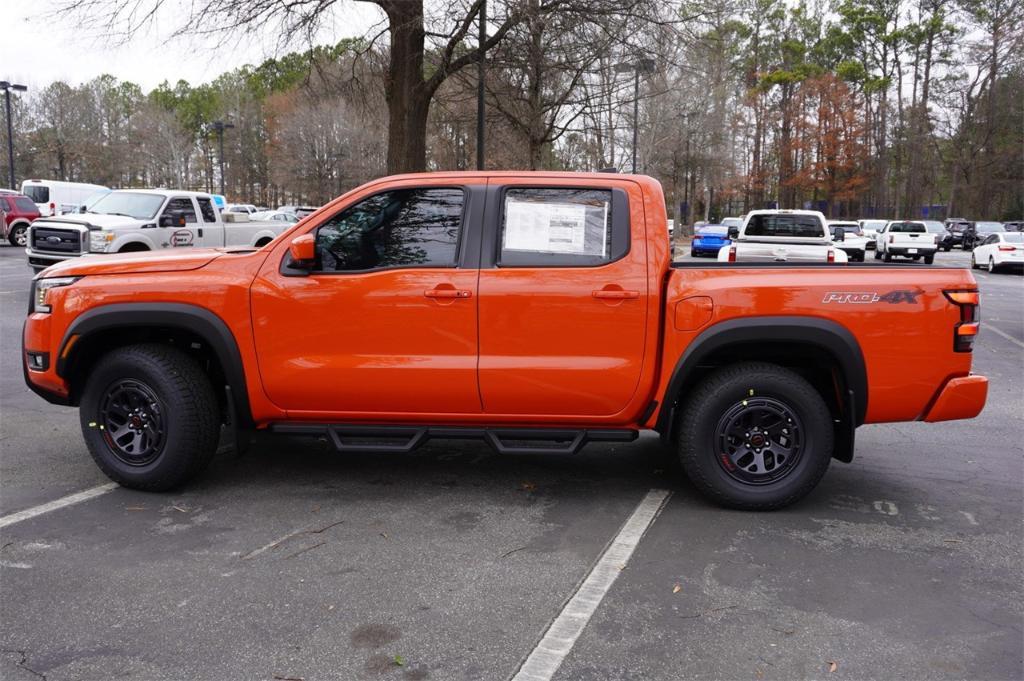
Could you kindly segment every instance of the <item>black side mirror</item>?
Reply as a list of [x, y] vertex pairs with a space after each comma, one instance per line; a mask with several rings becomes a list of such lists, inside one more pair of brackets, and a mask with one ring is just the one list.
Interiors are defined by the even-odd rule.
[[739, 235], [739, 228], [735, 226], [730, 226], [728, 229], [728, 237], [731, 239], [737, 238]]
[[834, 241], [841, 242], [845, 241], [845, 229], [841, 227], [835, 228], [834, 237]]
[[83, 204], [79, 208], [78, 213], [83, 214], [87, 212], [87, 206]]

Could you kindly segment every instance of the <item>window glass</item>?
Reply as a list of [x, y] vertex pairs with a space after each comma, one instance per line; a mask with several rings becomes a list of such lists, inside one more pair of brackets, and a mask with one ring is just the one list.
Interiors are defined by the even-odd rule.
[[464, 198], [461, 188], [397, 190], [374, 195], [342, 211], [318, 229], [316, 238], [318, 269], [322, 271], [346, 271], [398, 267], [455, 267]]
[[790, 215], [782, 214], [774, 215], [768, 214], [766, 215], [755, 215], [750, 218], [744, 233], [748, 237], [766, 236], [775, 237], [818, 238], [825, 236], [823, 226], [817, 216], [811, 215]]
[[[1024, 233], [1018, 232], [1013, 232], [1011, 233], [1004, 233], [1002, 236], [1003, 241], [1007, 243], [1012, 243], [1016, 244], [1020, 243], [1024, 243]], [[999, 237], [994, 235], [994, 240], [998, 241]]]
[[211, 199], [199, 197], [196, 199], [203, 217], [204, 222], [212, 223], [217, 221], [216, 213], [213, 205]]
[[38, 212], [38, 207], [29, 199], [23, 196], [18, 196], [13, 199], [14, 206], [22, 212], [33, 213]]
[[150, 219], [154, 217], [165, 199], [162, 195], [136, 192], [117, 191], [109, 193], [98, 200], [87, 209], [91, 213], [118, 215], [140, 219]]
[[23, 187], [23, 194], [29, 197], [34, 202], [38, 204], [49, 202], [49, 188], [45, 186], [35, 185], [33, 186], [27, 186]]
[[926, 231], [924, 224], [917, 222], [893, 222], [888, 231], [894, 233], [925, 233]]
[[609, 262], [625, 253], [628, 248], [628, 219], [613, 228], [612, 191], [588, 189], [509, 188], [505, 193], [500, 238], [501, 249], [499, 261], [502, 266], [592, 266]]
[[931, 233], [941, 234], [945, 234], [947, 230], [942, 222], [926, 220], [927, 221], [922, 221], [925, 226], [927, 231]]
[[188, 198], [180, 197], [169, 200], [164, 212], [165, 215], [169, 215], [179, 213], [184, 216], [186, 223], [195, 223], [198, 221], [192, 201]]
[[1000, 232], [1004, 232], [1005, 230], [1003, 224], [998, 222], [977, 222], [975, 226], [976, 231], [985, 233]]

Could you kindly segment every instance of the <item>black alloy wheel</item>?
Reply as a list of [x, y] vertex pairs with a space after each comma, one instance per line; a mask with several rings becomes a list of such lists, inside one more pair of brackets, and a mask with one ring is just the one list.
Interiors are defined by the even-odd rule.
[[106, 390], [101, 403], [99, 418], [102, 425], [103, 435], [112, 454], [120, 461], [130, 466], [144, 466], [153, 462], [161, 453], [165, 439], [165, 409], [153, 390], [143, 382], [132, 379], [114, 381]]
[[753, 398], [738, 401], [728, 409], [717, 424], [715, 435], [719, 463], [727, 475], [740, 482], [751, 485], [769, 484], [782, 479], [794, 469], [803, 452], [803, 427], [794, 409], [779, 399], [765, 397]]

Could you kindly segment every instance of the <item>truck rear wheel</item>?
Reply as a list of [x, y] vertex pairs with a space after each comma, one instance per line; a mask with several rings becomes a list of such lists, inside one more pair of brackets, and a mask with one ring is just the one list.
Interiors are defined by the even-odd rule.
[[745, 362], [717, 370], [696, 387], [684, 404], [678, 425], [679, 454], [683, 469], [696, 487], [711, 500], [723, 506], [745, 510], [772, 510], [791, 504], [808, 494], [820, 481], [831, 461], [834, 445], [832, 419], [828, 408], [818, 391], [805, 379], [791, 370], [769, 363]]
[[93, 459], [109, 478], [127, 487], [151, 491], [164, 491], [180, 485], [198, 473], [209, 463], [217, 447], [220, 421], [217, 399], [210, 381], [193, 359], [175, 348], [156, 344], [140, 344], [117, 349], [102, 357], [91, 372], [80, 401], [80, 420], [85, 440]]

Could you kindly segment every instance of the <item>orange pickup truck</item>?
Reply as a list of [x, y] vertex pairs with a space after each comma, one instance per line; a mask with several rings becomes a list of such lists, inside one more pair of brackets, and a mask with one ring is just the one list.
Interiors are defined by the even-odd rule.
[[23, 339], [24, 372], [29, 388], [51, 402], [79, 407], [84, 438], [96, 463], [116, 482], [139, 489], [162, 490], [181, 484], [201, 470], [215, 452], [223, 425], [243, 443], [251, 429], [328, 437], [339, 450], [409, 451], [429, 439], [478, 438], [506, 454], [574, 453], [588, 442], [629, 442], [642, 430], [656, 430], [700, 490], [722, 505], [747, 509], [779, 508], [804, 496], [818, 483], [832, 459], [852, 460], [856, 427], [867, 423], [972, 419], [985, 406], [987, 379], [971, 374], [972, 344], [979, 327], [978, 289], [967, 269], [870, 264], [672, 263], [663, 190], [649, 177], [607, 174], [478, 172], [406, 175], [379, 179], [339, 197], [261, 249], [184, 249], [161, 255], [130, 254], [76, 258], [50, 267], [35, 277]]

